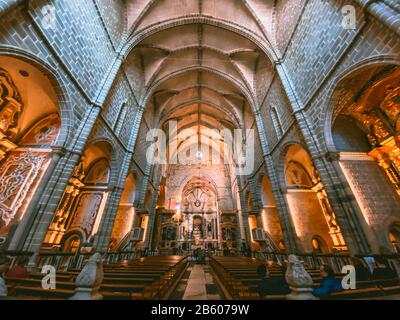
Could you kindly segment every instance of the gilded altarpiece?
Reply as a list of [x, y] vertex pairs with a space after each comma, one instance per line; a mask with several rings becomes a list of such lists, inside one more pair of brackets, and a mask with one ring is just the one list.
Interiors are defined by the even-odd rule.
[[7, 236], [9, 228], [14, 220], [21, 220], [24, 210], [29, 202], [29, 198], [32, 197], [33, 193], [42, 174], [41, 171], [46, 164], [48, 157], [48, 153], [44, 152], [36, 152], [28, 150], [19, 150], [17, 149], [7, 156], [0, 168], [0, 236]]
[[92, 231], [103, 200], [104, 195], [103, 192], [89, 191], [85, 191], [80, 194], [77, 200], [76, 207], [72, 210], [74, 217], [70, 226], [71, 229], [77, 228], [81, 229], [85, 233], [86, 239], [88, 239]]
[[123, 205], [120, 205], [115, 219], [113, 230], [111, 238], [110, 247], [111, 250], [117, 250], [121, 242], [130, 230], [132, 220], [134, 213], [134, 209], [132, 204], [127, 204]]
[[30, 202], [41, 179], [50, 160], [50, 156], [52, 151], [50, 147], [57, 138], [61, 124], [58, 114], [50, 114], [45, 116], [37, 121], [27, 130], [21, 130], [19, 123], [20, 117], [24, 109], [24, 106], [20, 95], [9, 73], [0, 67], [0, 235], [3, 239], [7, 238], [12, 227], [16, 225], [24, 216], [26, 209]]
[[62, 246], [70, 236], [75, 236], [79, 234], [81, 243], [87, 240], [96, 233], [96, 229], [101, 218], [105, 203], [108, 196], [108, 187], [110, 172], [109, 164], [107, 159], [100, 159], [89, 165], [86, 174], [84, 166], [85, 158], [83, 157], [75, 169], [67, 187], [51, 224], [43, 245], [43, 249], [48, 249], [55, 248], [64, 249]]
[[394, 186], [400, 196], [400, 94], [400, 68], [387, 71], [377, 80], [371, 81], [365, 86], [363, 91], [359, 93], [354, 102], [340, 111], [344, 115], [351, 117], [357, 121], [363, 129], [367, 137], [372, 148], [368, 155], [376, 160]]
[[18, 122], [20, 113], [22, 112], [23, 106], [22, 100], [17, 88], [14, 83], [9, 73], [4, 69], [0, 68], [0, 160], [4, 159], [9, 151], [16, 148], [15, 139], [18, 133]]

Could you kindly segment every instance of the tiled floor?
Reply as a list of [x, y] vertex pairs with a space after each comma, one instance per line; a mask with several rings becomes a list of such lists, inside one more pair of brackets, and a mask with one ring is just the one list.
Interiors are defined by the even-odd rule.
[[207, 300], [206, 282], [206, 278], [204, 270], [202, 265], [195, 264], [193, 266], [183, 298], [183, 300]]
[[221, 294], [219, 289], [213, 278], [207, 265], [203, 265], [193, 264], [187, 270], [187, 271], [182, 278], [176, 290], [171, 297], [172, 300], [221, 300]]

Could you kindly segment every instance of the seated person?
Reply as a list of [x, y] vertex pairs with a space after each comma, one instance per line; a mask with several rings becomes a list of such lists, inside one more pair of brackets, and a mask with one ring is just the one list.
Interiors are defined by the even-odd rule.
[[328, 297], [331, 293], [336, 292], [342, 291], [343, 289], [342, 285], [340, 280], [336, 279], [335, 280], [335, 275], [333, 270], [330, 266], [324, 265], [320, 267], [320, 273], [322, 278], [323, 278], [322, 282], [319, 287], [315, 288], [313, 291], [313, 296], [321, 298]]
[[198, 263], [201, 264], [205, 264], [206, 260], [206, 255], [204, 250], [200, 249], [198, 252]]
[[229, 256], [229, 250], [227, 246], [224, 246], [223, 251], [223, 255], [225, 256]]
[[28, 278], [29, 273], [26, 267], [29, 262], [29, 258], [27, 257], [22, 257], [17, 263], [17, 264], [10, 269], [6, 274], [6, 277], [12, 279], [21, 279]]
[[10, 265], [10, 259], [7, 257], [3, 255], [0, 255], [0, 298], [2, 298], [7, 297], [8, 293], [7, 287], [4, 279], [3, 276], [8, 270]]
[[377, 256], [376, 258], [375, 256], [375, 261], [376, 265], [373, 272], [372, 277], [373, 280], [381, 280], [397, 278], [397, 274], [396, 273], [393, 269], [389, 267], [388, 262], [383, 257]]
[[286, 267], [278, 260], [276, 256], [274, 256], [272, 262], [271, 267], [275, 267], [280, 269], [280, 271], [284, 274], [286, 274]]
[[356, 257], [352, 257], [351, 260], [353, 265], [355, 269], [356, 275], [356, 280], [357, 282], [362, 281], [366, 281], [370, 280], [372, 275], [371, 274], [367, 266], [365, 266], [365, 265], [361, 259]]
[[268, 268], [264, 265], [260, 265], [257, 269], [257, 273], [261, 279], [261, 281], [258, 286], [258, 292], [261, 299], [265, 299], [269, 295], [286, 295], [290, 293], [289, 287], [283, 277], [271, 277]]

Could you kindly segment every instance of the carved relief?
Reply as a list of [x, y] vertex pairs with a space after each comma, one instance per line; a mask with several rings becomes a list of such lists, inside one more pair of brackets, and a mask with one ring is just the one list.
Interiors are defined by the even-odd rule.
[[291, 161], [287, 164], [286, 173], [287, 185], [290, 187], [300, 187], [311, 188], [313, 185], [311, 180], [308, 174], [304, 168], [299, 164], [297, 162]]
[[17, 132], [18, 117], [22, 109], [22, 103], [21, 98], [15, 85], [9, 73], [5, 69], [0, 68], [0, 131], [8, 137], [8, 138], [12, 139], [16, 136]]
[[217, 195], [214, 187], [210, 181], [206, 178], [201, 176], [195, 176], [186, 184], [182, 192], [182, 201], [177, 200], [177, 203], [182, 203], [174, 210], [159, 211], [157, 227], [158, 229], [158, 244], [161, 249], [181, 248], [184, 250], [194, 249], [196, 247], [215, 247], [218, 245], [219, 233], [219, 222], [217, 210]]
[[22, 145], [49, 145], [58, 138], [57, 137], [60, 130], [60, 124], [61, 126], [60, 120], [58, 114], [53, 114], [48, 116], [44, 119], [38, 122], [23, 138], [20, 143]]
[[[99, 190], [93, 191], [85, 191], [87, 176], [85, 171], [84, 164], [86, 160], [85, 156], [82, 156], [79, 163], [76, 166], [73, 172], [51, 225], [45, 239], [45, 243], [53, 245], [57, 245], [61, 243], [63, 237], [67, 231], [72, 228], [79, 228], [83, 230], [87, 237], [91, 234], [103, 197], [104, 192]], [[104, 177], [103, 163], [109, 164], [106, 160], [100, 160], [93, 165], [89, 172], [90, 176], [88, 181], [93, 181], [94, 185], [98, 180], [103, 181]], [[108, 178], [108, 168], [107, 171], [107, 180]]]
[[400, 195], [400, 149], [397, 145], [393, 137], [392, 137], [387, 140], [383, 142], [383, 145], [372, 150], [369, 154], [371, 156], [378, 162], [379, 166], [383, 168], [390, 180], [393, 184], [398, 194]]
[[13, 141], [18, 132], [18, 119], [23, 107], [22, 101], [17, 89], [9, 73], [0, 67], [0, 160], [4, 158], [9, 151], [17, 147]]
[[388, 87], [386, 90], [385, 97], [379, 107], [386, 115], [388, 118], [390, 123], [398, 134], [400, 131], [400, 86], [396, 87]]
[[108, 183], [109, 179], [109, 172], [110, 170], [108, 162], [106, 159], [101, 159], [94, 164], [89, 171], [85, 181], [85, 183], [90, 184], [96, 184], [100, 183], [104, 184]]
[[187, 184], [183, 193], [183, 198], [181, 212], [211, 212], [215, 211], [216, 205], [216, 198], [211, 186], [208, 181], [205, 180], [200, 177], [196, 177]]
[[1, 172], [0, 179], [0, 226], [6, 226], [11, 223], [11, 222], [18, 212], [37, 177], [48, 156], [44, 153], [25, 152], [10, 155], [2, 166], [0, 172]]
[[379, 78], [373, 77], [361, 90], [356, 96], [353, 102], [347, 105], [341, 112], [355, 119], [362, 125], [373, 150], [368, 154], [374, 158], [386, 173], [400, 195], [400, 142], [399, 138], [400, 124], [400, 84], [399, 80], [400, 69], [390, 69], [389, 72], [383, 72]]
[[115, 219], [113, 229], [110, 243], [114, 243], [114, 246], [110, 246], [111, 248], [116, 250], [118, 245], [124, 237], [130, 231], [129, 229], [130, 223], [129, 223], [133, 214], [133, 210], [131, 206], [123, 206], [123, 205], [119, 207], [118, 212]]
[[94, 226], [95, 221], [100, 208], [103, 197], [103, 193], [85, 192], [80, 195], [77, 205], [76, 204], [74, 218], [71, 224], [71, 228], [79, 228], [85, 231], [87, 237], [89, 236]]

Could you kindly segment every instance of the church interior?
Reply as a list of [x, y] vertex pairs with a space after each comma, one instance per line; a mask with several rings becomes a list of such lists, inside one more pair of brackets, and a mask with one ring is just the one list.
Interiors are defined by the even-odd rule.
[[[79, 0], [0, 0], [0, 297], [34, 300], [73, 299], [78, 300], [217, 300], [400, 299], [400, 4], [398, 0]], [[317, 293], [331, 279], [343, 287], [327, 294]]]

